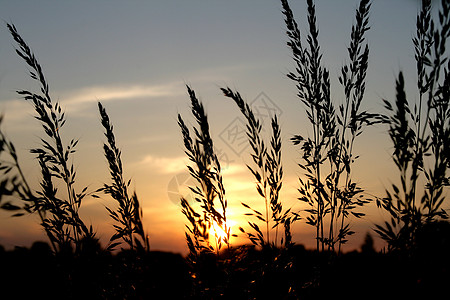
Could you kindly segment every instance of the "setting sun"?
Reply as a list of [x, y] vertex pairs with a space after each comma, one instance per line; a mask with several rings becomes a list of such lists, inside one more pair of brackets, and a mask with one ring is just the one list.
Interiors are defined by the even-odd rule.
[[224, 223], [223, 228], [214, 221], [212, 226], [210, 228], [210, 238], [215, 239], [219, 239], [223, 241], [225, 238], [226, 240], [226, 233], [224, 228], [226, 227]]
[[230, 236], [233, 226], [237, 223], [231, 220], [227, 220], [226, 227], [224, 223], [222, 226], [221, 226], [214, 221], [211, 227], [210, 226], [209, 237], [210, 241], [209, 241], [215, 248], [216, 242], [217, 244], [220, 240], [223, 244], [227, 238], [227, 234], [225, 230], [225, 227], [229, 230], [230, 230]]

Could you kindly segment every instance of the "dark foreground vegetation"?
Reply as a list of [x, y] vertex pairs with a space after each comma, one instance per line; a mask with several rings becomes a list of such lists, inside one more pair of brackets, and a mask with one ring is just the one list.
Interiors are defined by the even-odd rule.
[[[442, 0], [437, 21], [433, 19], [431, 0], [423, 0], [417, 19], [417, 29], [413, 41], [417, 70], [417, 101], [408, 101], [405, 90], [406, 82], [401, 71], [395, 82], [396, 98], [383, 101], [386, 113], [371, 113], [363, 109], [369, 53], [366, 33], [369, 29], [370, 0], [361, 0], [356, 12], [356, 19], [351, 30], [347, 61], [338, 73], [342, 98], [331, 92], [330, 72], [323, 66], [314, 1], [307, 0], [307, 30], [302, 34], [287, 0], [281, 0], [287, 30], [288, 44], [296, 69], [287, 75], [295, 84], [299, 101], [304, 107], [311, 134], [299, 133], [290, 139], [300, 152], [299, 200], [304, 209], [287, 208], [280, 196], [283, 180], [281, 128], [277, 116], [264, 125], [239, 93], [227, 87], [221, 89], [226, 99], [232, 100], [246, 120], [246, 133], [251, 150], [248, 168], [264, 209], [257, 210], [249, 203], [241, 203], [247, 210], [248, 224], [239, 228], [242, 235], [248, 238], [250, 246], [237, 246], [230, 242], [232, 236], [227, 219], [228, 200], [204, 105], [191, 87], [187, 87], [194, 123], [189, 123], [179, 114], [178, 121], [186, 154], [190, 161], [187, 168], [197, 184], [190, 187], [195, 199], [191, 201], [181, 198], [182, 213], [186, 218], [186, 240], [189, 252], [186, 257], [176, 254], [151, 251], [151, 239], [144, 230], [142, 207], [136, 192], [129, 189], [131, 181], [124, 178], [121, 154], [106, 107], [97, 103], [106, 141], [102, 146], [111, 180], [95, 190], [76, 186], [77, 173], [72, 161], [79, 140], [64, 137], [65, 114], [58, 102], [53, 102], [48, 82], [35, 55], [12, 24], [7, 26], [17, 46], [16, 52], [26, 63], [32, 79], [38, 83], [40, 91], [18, 90], [18, 95], [31, 104], [43, 132], [39, 146], [30, 150], [40, 170], [39, 185], [24, 175], [14, 143], [0, 129], [0, 207], [18, 217], [25, 214], [36, 214], [49, 242], [37, 242], [29, 249], [17, 247], [12, 252], [0, 248], [0, 285], [2, 292], [18, 299], [39, 298], [56, 299], [266, 299], [379, 298], [432, 298], [444, 294], [450, 281], [450, 225], [444, 205], [450, 183], [450, 62], [446, 53], [447, 39], [450, 35], [450, 1]], [[353, 148], [366, 126], [385, 125], [393, 147], [392, 159], [398, 176], [386, 190], [384, 196], [367, 195], [352, 171], [358, 157]], [[381, 224], [373, 224], [374, 230], [387, 244], [381, 252], [375, 251], [370, 233], [359, 251], [343, 253], [342, 247], [354, 232], [351, 227], [352, 218], [364, 218], [363, 206], [373, 201], [390, 218]], [[78, 212], [85, 197], [108, 197], [112, 204], [106, 207], [115, 231], [105, 249], [99, 244], [97, 234]], [[303, 221], [315, 228], [316, 250], [307, 250], [292, 238], [291, 224]]]
[[299, 244], [283, 250], [272, 248], [257, 250], [252, 246], [234, 248], [217, 255], [205, 253], [197, 259], [196, 274], [190, 273], [189, 262], [179, 254], [152, 251], [144, 253], [126, 250], [113, 254], [96, 244], [87, 245], [78, 255], [70, 252], [54, 254], [47, 243], [35, 242], [30, 249], [18, 247], [10, 252], [0, 248], [0, 284], [3, 292], [20, 299], [35, 299], [39, 297], [47, 299], [323, 299], [339, 295], [348, 299], [416, 299], [420, 296], [430, 299], [436, 296], [445, 295], [450, 277], [450, 262], [448, 258], [450, 251], [450, 223], [442, 222], [427, 226], [419, 235], [416, 250], [406, 255], [402, 253], [378, 253], [374, 249], [369, 235], [360, 250], [337, 256], [333, 253], [307, 250]]

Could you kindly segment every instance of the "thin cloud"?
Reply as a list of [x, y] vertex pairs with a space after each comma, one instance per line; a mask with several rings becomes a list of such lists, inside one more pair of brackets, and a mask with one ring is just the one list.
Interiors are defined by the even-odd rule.
[[146, 155], [142, 160], [137, 163], [139, 166], [149, 168], [152, 172], [156, 172], [164, 174], [176, 174], [182, 172], [186, 170], [186, 159], [183, 157], [172, 157], [174, 158], [166, 157], [159, 157], [151, 155]]
[[[140, 160], [134, 163], [137, 165], [143, 167], [148, 168], [153, 171], [164, 174], [175, 174], [183, 172], [188, 172], [186, 165], [193, 165], [185, 156], [170, 157], [156, 156], [149, 154]], [[227, 179], [233, 176], [245, 175], [247, 171], [248, 171], [246, 167], [238, 164], [231, 164], [228, 166], [223, 168], [222, 173]], [[254, 186], [252, 182], [251, 184], [252, 188]]]
[[85, 88], [78, 92], [70, 93], [68, 95], [64, 101], [64, 106], [72, 113], [81, 110], [86, 105], [90, 103], [99, 101], [103, 102], [125, 100], [148, 98], [160, 98], [181, 95], [183, 91], [178, 88], [179, 84], [169, 83], [170, 84], [155, 85], [151, 86], [145, 85], [112, 86], [101, 86]]
[[222, 172], [224, 176], [239, 175], [246, 174], [247, 171], [248, 173], [248, 169], [244, 164], [232, 163], [227, 164], [229, 165], [224, 165], [222, 162]]
[[[161, 98], [182, 95], [184, 91], [179, 83], [168, 83], [159, 85], [134, 85], [112, 86], [95, 86], [64, 92], [57, 92], [52, 93], [54, 100], [59, 100], [63, 108], [67, 111], [69, 111], [71, 115], [80, 111], [91, 104], [99, 101], [103, 102], [138, 99], [147, 98]], [[29, 117], [29, 113], [24, 113], [24, 110], [32, 113], [32, 107], [24, 101], [14, 100], [10, 100], [2, 101], [2, 110], [7, 111], [8, 116], [8, 120], [12, 120], [16, 121]]]
[[[51, 95], [54, 100], [60, 102], [63, 109], [73, 115], [77, 114], [91, 106], [98, 101], [102, 102], [140, 99], [144, 98], [153, 99], [180, 96], [186, 97], [186, 90], [182, 78], [157, 85], [132, 84], [114, 85], [101, 85], [68, 90], [51, 91]], [[206, 83], [228, 82], [231, 77], [224, 74], [235, 73], [251, 67], [249, 66], [243, 66], [227, 66], [219, 69], [205, 68], [192, 73], [187, 77], [187, 81], [196, 85], [200, 85]], [[32, 106], [19, 97], [12, 99], [0, 99], [0, 112], [4, 114], [6, 111], [8, 121], [20, 121], [34, 114]], [[218, 73], [223, 76], [217, 76]]]

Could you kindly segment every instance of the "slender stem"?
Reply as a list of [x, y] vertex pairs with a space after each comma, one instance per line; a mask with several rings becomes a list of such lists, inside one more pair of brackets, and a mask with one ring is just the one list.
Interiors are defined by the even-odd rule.
[[319, 209], [318, 211], [319, 215], [318, 218], [320, 229], [320, 235], [321, 245], [322, 251], [324, 251], [324, 243], [323, 236], [324, 238], [323, 229], [324, 208], [324, 204], [322, 196], [321, 186], [320, 157], [320, 152], [321, 148], [320, 141], [320, 130], [318, 121], [319, 119], [319, 114], [320, 112], [318, 108], [316, 111], [317, 125], [316, 123], [317, 130], [315, 130], [316, 135], [315, 139], [315, 143], [316, 147], [315, 148], [316, 178], [318, 201], [318, 205]]
[[262, 144], [263, 143], [259, 143], [260, 148], [259, 151], [260, 151], [259, 155], [263, 162], [261, 162], [262, 167], [261, 168], [263, 187], [262, 189], [264, 193], [265, 209], [266, 229], [266, 233], [267, 239], [266, 244], [270, 246], [270, 240], [269, 219], [269, 211], [267, 195], [267, 183], [268, 179], [267, 178], [266, 167], [267, 161], [263, 161], [265, 159], [263, 155], [264, 148]]
[[[415, 148], [415, 158], [413, 159], [417, 160], [418, 156], [422, 154], [421, 147], [422, 149], [422, 144], [421, 142], [423, 139], [425, 132], [426, 124], [426, 120], [425, 122], [422, 135], [420, 135], [421, 127], [422, 120], [421, 119], [422, 113], [421, 115], [422, 108], [423, 94], [420, 90], [419, 100], [418, 117], [417, 126], [417, 130]], [[415, 201], [416, 195], [415, 197], [416, 185], [416, 180], [418, 169], [417, 170], [418, 167], [415, 163], [413, 166], [412, 173], [412, 177], [413, 181], [411, 183], [411, 191], [410, 195], [411, 207], [412, 212], [416, 211], [415, 210]], [[407, 199], [407, 202], [408, 206], [409, 206], [409, 202]], [[428, 110], [429, 112], [429, 107]], [[427, 114], [428, 116], [428, 111]], [[407, 208], [410, 209], [409, 207]]]
[[216, 232], [213, 234], [215, 235], [216, 251], [216, 255], [218, 258], [219, 254], [219, 246], [218, 239], [220, 238], [218, 233]]
[[275, 249], [277, 247], [278, 233], [278, 224], [276, 227], [275, 235], [275, 239], [274, 244], [275, 242]]
[[[19, 163], [18, 158], [15, 154], [14, 156], [12, 156], [14, 160], [15, 166], [22, 180], [21, 180], [26, 190], [25, 192], [33, 199], [34, 197], [32, 193], [31, 189], [24, 175]], [[51, 235], [46, 228], [45, 231], [48, 237], [54, 252], [57, 252], [57, 248], [53, 239]], [[44, 223], [45, 218], [43, 213], [39, 207], [37, 205], [37, 211], [42, 224]], [[7, 141], [5, 144], [8, 148], [9, 153], [11, 153], [15, 152], [11, 147], [9, 143]], [[5, 140], [5, 136], [1, 131], [0, 133], [2, 140]]]
[[268, 207], [267, 194], [265, 197], [266, 214], [266, 227], [267, 241], [267, 245], [270, 245], [270, 239], [269, 222], [269, 218], [268, 220], [269, 215], [268, 211]]

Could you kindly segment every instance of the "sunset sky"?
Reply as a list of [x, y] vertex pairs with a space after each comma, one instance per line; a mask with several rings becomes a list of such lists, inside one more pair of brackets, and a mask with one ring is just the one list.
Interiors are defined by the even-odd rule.
[[[103, 133], [97, 108], [97, 100], [104, 104], [114, 125], [117, 141], [122, 150], [125, 170], [143, 205], [145, 228], [149, 234], [152, 249], [186, 252], [184, 236], [184, 219], [176, 194], [187, 190], [177, 185], [188, 178], [181, 134], [177, 124], [177, 114], [181, 113], [188, 123], [193, 124], [185, 85], [190, 84], [206, 107], [214, 141], [220, 155], [234, 233], [238, 233], [237, 227], [246, 225], [241, 201], [257, 206], [262, 204], [245, 164], [250, 162], [249, 149], [229, 137], [230, 130], [243, 121], [235, 104], [221, 94], [220, 87], [228, 86], [239, 91], [246, 101], [259, 105], [273, 105], [279, 115], [283, 139], [283, 160], [285, 172], [282, 195], [285, 206], [299, 211], [302, 207], [296, 200], [298, 178], [302, 173], [297, 164], [300, 154], [289, 140], [294, 134], [307, 134], [309, 130], [302, 104], [296, 97], [296, 85], [285, 76], [294, 66], [286, 41], [285, 26], [280, 2], [275, 0], [248, 0], [208, 1], [204, 0], [132, 1], [48, 1], [0, 0], [0, 98], [0, 110], [4, 116], [2, 127], [18, 149], [27, 177], [38, 186], [38, 166], [28, 150], [36, 146], [43, 133], [33, 115], [32, 107], [16, 95], [15, 90], [26, 89], [38, 91], [38, 86], [28, 75], [27, 65], [14, 52], [14, 43], [6, 27], [6, 22], [15, 24], [19, 32], [35, 53], [50, 85], [51, 95], [66, 109], [67, 123], [62, 134], [67, 139], [80, 138], [74, 163], [77, 168], [77, 186], [95, 190], [110, 178], [102, 151]], [[395, 77], [401, 69], [405, 74], [410, 99], [417, 99], [414, 87], [416, 80], [412, 39], [419, 5], [417, 0], [375, 0], [370, 15], [371, 30], [366, 34], [371, 49], [364, 107], [374, 112], [382, 112], [382, 98], [393, 99]], [[347, 46], [358, 0], [318, 0], [316, 5], [324, 65], [330, 70], [333, 98], [338, 104], [344, 99], [343, 90], [337, 80], [340, 68], [347, 60]], [[370, 194], [383, 196], [384, 187], [397, 176], [390, 154], [392, 150], [385, 128], [381, 126], [366, 130], [356, 142], [355, 154], [360, 155], [353, 177]], [[46, 240], [36, 217], [12, 218], [3, 210], [0, 214], [0, 243], [8, 248], [18, 245], [29, 246], [34, 240]], [[103, 206], [115, 205], [110, 198], [104, 196], [100, 199], [88, 198], [82, 205], [82, 217], [87, 224], [92, 224], [104, 245], [113, 233], [112, 222]], [[371, 205], [364, 209], [368, 216], [360, 221], [353, 220], [352, 225], [357, 234], [351, 238], [345, 249], [350, 250], [359, 247], [366, 232], [383, 219], [383, 212]], [[311, 247], [315, 244], [313, 229], [301, 221], [293, 227], [295, 242]], [[303, 33], [306, 28], [306, 1], [290, 0], [291, 7]], [[235, 239], [234, 243], [242, 243], [245, 239]]]

